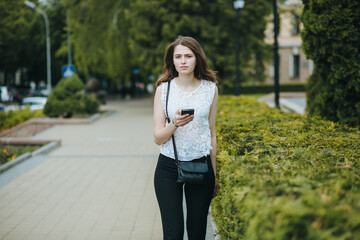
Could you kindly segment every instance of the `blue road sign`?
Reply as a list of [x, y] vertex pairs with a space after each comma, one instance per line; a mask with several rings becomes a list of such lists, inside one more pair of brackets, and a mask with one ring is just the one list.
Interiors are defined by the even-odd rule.
[[63, 78], [67, 78], [74, 74], [76, 72], [75, 70], [75, 66], [73, 65], [64, 65], [66, 66], [62, 66], [62, 76]]

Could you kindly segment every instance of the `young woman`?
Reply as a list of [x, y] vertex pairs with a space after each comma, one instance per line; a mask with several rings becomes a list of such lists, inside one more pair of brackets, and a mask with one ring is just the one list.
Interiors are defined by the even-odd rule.
[[[215, 189], [216, 165], [216, 143], [215, 124], [218, 98], [217, 81], [215, 73], [207, 67], [206, 58], [201, 46], [194, 38], [180, 36], [167, 47], [164, 58], [164, 73], [157, 82], [157, 87], [154, 100], [154, 137], [156, 144], [160, 145], [160, 152], [154, 178], [155, 190], [161, 214], [164, 240], [182, 240], [184, 234], [183, 203], [183, 189], [185, 193], [187, 215], [186, 225], [189, 240], [198, 240], [205, 239], [207, 224], [207, 214], [212, 197], [218, 193]], [[204, 184], [185, 184], [177, 183], [177, 170], [171, 136], [174, 135], [179, 161], [189, 161], [202, 158], [207, 161], [209, 170]], [[168, 112], [171, 123], [166, 122], [166, 101], [167, 87], [170, 82], [170, 87], [168, 103]], [[181, 109], [190, 109], [194, 109], [194, 115], [181, 115]]]

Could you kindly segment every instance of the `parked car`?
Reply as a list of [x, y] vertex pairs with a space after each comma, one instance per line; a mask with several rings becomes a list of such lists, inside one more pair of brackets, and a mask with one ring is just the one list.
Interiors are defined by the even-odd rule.
[[46, 103], [47, 99], [47, 97], [25, 97], [22, 102], [22, 105], [25, 106], [30, 106], [30, 109], [31, 111], [43, 109]]
[[11, 92], [9, 90], [7, 86], [0, 86], [0, 102], [11, 102], [13, 101], [13, 97]]
[[13, 99], [14, 101], [20, 104], [22, 103], [23, 98], [27, 97], [32, 96], [30, 93], [30, 87], [22, 86], [18, 86], [10, 89], [11, 93], [12, 91]]

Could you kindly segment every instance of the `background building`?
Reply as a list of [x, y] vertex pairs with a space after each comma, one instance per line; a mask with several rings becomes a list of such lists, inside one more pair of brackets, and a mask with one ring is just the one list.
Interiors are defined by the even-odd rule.
[[[301, 42], [300, 32], [303, 27], [300, 18], [303, 7], [301, 0], [293, 0], [291, 1], [287, 1], [283, 4], [279, 4], [279, 38], [278, 37], [279, 45], [279, 79], [280, 83], [304, 83], [311, 74], [313, 70], [313, 61], [307, 59], [301, 48], [302, 40]], [[266, 35], [265, 43], [273, 45], [273, 16], [270, 16], [269, 23], [265, 33]], [[274, 66], [271, 64], [266, 67], [266, 72], [268, 77], [266, 81], [268, 83], [274, 83]]]

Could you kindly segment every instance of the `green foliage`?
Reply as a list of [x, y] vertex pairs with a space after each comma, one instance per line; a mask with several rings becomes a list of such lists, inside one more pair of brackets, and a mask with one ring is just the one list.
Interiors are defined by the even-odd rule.
[[311, 114], [317, 114], [330, 120], [355, 126], [360, 124], [360, 57], [359, 59], [360, 34], [359, 30], [360, 26], [360, 2], [349, 0], [340, 1], [334, 0], [325, 1], [313, 0], [303, 0], [304, 8], [302, 19], [305, 28], [302, 32], [303, 48], [308, 58], [312, 59], [315, 64], [314, 72], [308, 82], [307, 98], [308, 112]]
[[[161, 73], [163, 62], [163, 57], [166, 46], [172, 42], [178, 35], [191, 36], [197, 39], [204, 49], [211, 67], [217, 71], [224, 80], [222, 84], [229, 87], [233, 86], [235, 67], [235, 44], [236, 12], [233, 6], [233, 1], [223, 0], [208, 1], [202, 0], [191, 1], [187, 0], [175, 0], [170, 2], [161, 0], [149, 1], [136, 0], [131, 2], [130, 9], [132, 26], [130, 30], [131, 36], [132, 50], [135, 57], [134, 62], [141, 67], [145, 77], [149, 72], [156, 76]], [[271, 2], [264, 0], [246, 1], [245, 7], [241, 10], [240, 19], [240, 57], [241, 69], [248, 69], [241, 72], [241, 79], [247, 79], [261, 81], [265, 79], [264, 70], [264, 62], [268, 60], [270, 51], [264, 43], [264, 33], [267, 22], [266, 18], [271, 12]]]
[[42, 146], [14, 146], [0, 145], [0, 165], [1, 165], [13, 160], [21, 155], [25, 153], [34, 151], [40, 147]]
[[[270, 93], [274, 92], [274, 85], [267, 85], [263, 84], [265, 85], [245, 86], [241, 86], [240, 89], [241, 93], [244, 94], [264, 93]], [[280, 92], [305, 92], [305, 84], [281, 84], [280, 87]], [[222, 92], [224, 94], [233, 94], [234, 90], [234, 88], [224, 88]]]
[[[128, 32], [130, 27], [129, 18], [129, 0], [123, 0], [119, 1], [111, 0], [106, 1], [98, 0], [82, 1], [60, 0], [70, 12], [72, 40], [74, 51], [74, 59], [78, 70], [86, 75], [97, 74], [101, 74], [113, 79], [117, 83], [122, 82], [126, 82], [130, 80], [131, 64], [132, 62], [130, 53]], [[67, 46], [65, 41], [62, 47], [57, 54], [67, 54]]]
[[[0, 57], [0, 70], [12, 74], [17, 70], [26, 68], [27, 82], [33, 81], [37, 83], [40, 81], [46, 82], [46, 44], [45, 25], [44, 18], [39, 13], [25, 5], [23, 0], [0, 0]], [[51, 50], [52, 79], [60, 79], [61, 72], [60, 70], [65, 61], [63, 57], [54, 57], [55, 50], [58, 49], [60, 44], [67, 36], [63, 34], [64, 24], [64, 11], [58, 0], [48, 0], [46, 5], [39, 4], [39, 1], [32, 0], [39, 8], [46, 12], [49, 18], [50, 26]], [[24, 81], [22, 85], [26, 84]]]
[[317, 118], [282, 112], [276, 109], [272, 109], [252, 98], [222, 96], [219, 100], [219, 108], [217, 122], [218, 152], [218, 168], [220, 188], [220, 195], [213, 200], [213, 213], [222, 239], [332, 239], [359, 239], [360, 233], [360, 207], [359, 203], [360, 195], [360, 128], [351, 128]]
[[[100, 0], [79, 1], [61, 0], [65, 7], [70, 10], [72, 35], [72, 40], [74, 48], [74, 58], [79, 71], [87, 75], [94, 74], [101, 74], [113, 79], [119, 85], [129, 82], [132, 66], [139, 66], [142, 79], [147, 79], [151, 73], [155, 78], [161, 73], [163, 64], [163, 57], [166, 46], [179, 35], [186, 35], [194, 37], [201, 43], [208, 58], [210, 66], [219, 72], [219, 76], [227, 79], [224, 85], [232, 87], [235, 57], [235, 37], [236, 15], [232, 1], [222, 0], [209, 1], [199, 0], [193, 1], [175, 0], [170, 2], [161, 0], [148, 1], [138, 0], [133, 1], [125, 0], [120, 1], [110, 0], [105, 2]], [[260, 82], [265, 79], [264, 68], [264, 61], [268, 60], [270, 49], [263, 43], [265, 26], [267, 22], [266, 18], [271, 12], [271, 3], [265, 0], [254, 0], [247, 3], [241, 13], [240, 22], [241, 68], [247, 70], [242, 72], [242, 79], [255, 79]], [[65, 42], [57, 54], [65, 54], [67, 49]]]
[[[52, 79], [61, 79], [61, 66], [66, 64], [66, 60], [68, 48], [66, 35], [67, 27], [66, 20], [69, 15], [70, 24], [73, 62], [78, 72], [86, 77], [93, 76], [111, 79], [118, 88], [130, 83], [132, 67], [139, 66], [141, 77], [146, 82], [150, 74], [156, 79], [162, 71], [164, 53], [166, 46], [179, 35], [186, 35], [194, 37], [201, 43], [208, 58], [210, 67], [217, 71], [223, 80], [220, 87], [231, 88], [234, 82], [235, 62], [235, 46], [236, 12], [233, 6], [233, 1], [223, 0], [206, 1], [202, 0], [176, 0], [172, 1], [156, 0], [151, 1], [135, 0], [76, 0], [49, 0], [45, 1], [32, 0], [37, 6], [46, 12], [49, 17], [50, 23], [52, 67]], [[30, 81], [45, 81], [46, 77], [45, 29], [43, 17], [35, 11], [24, 5], [23, 0], [1, 0], [0, 5], [0, 56], [0, 68], [10, 72], [20, 68], [26, 68]], [[247, 1], [240, 14], [240, 73], [242, 81], [261, 82], [265, 79], [264, 63], [269, 60], [272, 48], [263, 43], [264, 33], [268, 18], [272, 11], [271, 2], [264, 0]]]
[[79, 114], [92, 114], [97, 112], [99, 108], [99, 104], [95, 98], [86, 94], [82, 92], [84, 88], [84, 85], [80, 78], [75, 74], [70, 77], [65, 79], [60, 80], [58, 84], [53, 90], [48, 99], [44, 109], [44, 114], [50, 117], [56, 117], [68, 115]]
[[38, 118], [43, 116], [43, 114], [42, 110], [30, 111], [28, 107], [24, 109], [20, 109], [15, 111], [11, 110], [6, 113], [2, 111], [0, 111], [0, 120], [1, 118], [0, 125], [0, 132], [4, 131], [24, 122], [32, 118]]
[[[31, 21], [29, 21], [29, 13], [25, 10], [23, 1], [19, 0], [7, 0], [3, 1], [0, 1], [0, 26], [1, 24], [0, 33], [0, 56], [2, 56], [0, 59], [0, 69], [14, 69], [14, 65], [22, 65], [24, 56], [26, 56], [28, 51], [24, 45], [25, 41], [26, 41], [29, 34], [29, 28], [31, 24]], [[11, 51], [7, 50], [11, 48]]]

